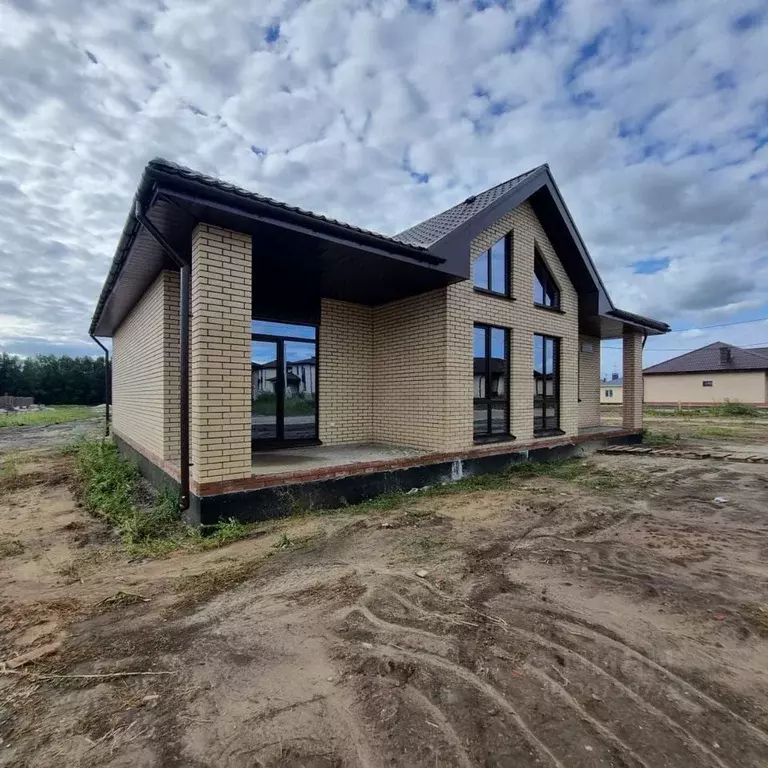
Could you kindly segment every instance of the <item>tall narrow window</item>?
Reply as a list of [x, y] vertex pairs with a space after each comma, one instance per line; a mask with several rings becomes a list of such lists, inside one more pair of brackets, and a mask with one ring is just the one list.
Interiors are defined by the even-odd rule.
[[559, 362], [560, 346], [560, 340], [549, 336], [534, 335], [534, 360], [533, 365], [534, 387], [534, 433], [538, 435], [559, 430], [560, 404]]
[[543, 259], [538, 253], [535, 254], [534, 269], [534, 279], [533, 283], [534, 293], [534, 303], [539, 306], [555, 309], [560, 309], [560, 292], [558, 286], [547, 267]]
[[475, 259], [473, 284], [476, 289], [495, 294], [506, 296], [510, 295], [509, 267], [511, 234], [508, 235], [494, 243], [491, 248], [481, 254]]
[[473, 367], [474, 389], [474, 440], [503, 439], [509, 437], [509, 407], [508, 384], [509, 376], [508, 353], [508, 331], [500, 328], [476, 324], [474, 328], [474, 358]]

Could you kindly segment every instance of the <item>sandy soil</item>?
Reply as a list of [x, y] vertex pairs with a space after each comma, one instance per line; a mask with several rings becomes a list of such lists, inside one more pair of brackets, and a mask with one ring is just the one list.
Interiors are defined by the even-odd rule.
[[3, 427], [0, 431], [0, 455], [13, 451], [21, 451], [67, 445], [80, 437], [100, 435], [104, 428], [104, 422], [102, 417], [94, 417], [93, 419], [32, 427]]
[[616, 455], [593, 457], [590, 465], [629, 480], [620, 490], [601, 490], [589, 472], [571, 482], [545, 477], [522, 478], [516, 488], [410, 500], [403, 508], [363, 515], [335, 514], [280, 521], [255, 538], [219, 550], [134, 562], [120, 552], [110, 533], [75, 507], [68, 484], [68, 458], [41, 455], [0, 495], [0, 577], [4, 586], [0, 623], [0, 660], [60, 641], [58, 649], [21, 671], [65, 675], [143, 672], [151, 675], [58, 680], [0, 674], [0, 766], [252, 766], [326, 768], [333, 766], [646, 766], [768, 766], [768, 466]]

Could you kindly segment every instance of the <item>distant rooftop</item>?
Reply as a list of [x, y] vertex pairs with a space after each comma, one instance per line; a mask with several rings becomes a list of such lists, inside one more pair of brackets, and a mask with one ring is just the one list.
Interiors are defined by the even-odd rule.
[[644, 374], [665, 374], [707, 372], [725, 372], [759, 370], [768, 370], [768, 348], [747, 349], [720, 342], [715, 342], [706, 346], [644, 369]]

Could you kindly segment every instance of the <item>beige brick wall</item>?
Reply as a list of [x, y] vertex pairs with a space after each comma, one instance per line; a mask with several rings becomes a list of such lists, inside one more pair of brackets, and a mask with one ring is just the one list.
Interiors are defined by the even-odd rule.
[[165, 330], [164, 345], [164, 407], [165, 411], [164, 426], [164, 459], [178, 465], [180, 449], [180, 362], [179, 358], [180, 304], [180, 276], [178, 272], [165, 272], [164, 326]]
[[448, 406], [447, 383], [448, 336], [446, 290], [442, 289], [376, 307], [373, 312], [373, 436], [375, 440], [430, 450], [444, 450], [448, 448], [447, 417]]
[[[462, 448], [472, 446], [472, 327], [474, 323], [484, 323], [510, 329], [511, 343], [510, 429], [519, 442], [533, 440], [533, 335], [538, 333], [561, 338], [560, 349], [560, 428], [569, 436], [577, 435], [580, 417], [578, 403], [578, 296], [530, 204], [524, 203], [474, 239], [471, 248], [472, 260], [508, 233], [513, 231], [512, 278], [512, 295], [515, 300], [484, 295], [473, 290], [471, 279], [448, 287], [449, 359], [448, 377], [450, 400], [448, 420], [451, 447]], [[533, 300], [534, 244], [560, 287], [562, 314], [535, 307]]]
[[[579, 338], [579, 427], [588, 427], [599, 426], [601, 422], [600, 413], [600, 377], [601, 357], [600, 338], [582, 335]], [[585, 351], [585, 347], [589, 348], [593, 351]]]
[[179, 422], [178, 399], [178, 273], [162, 271], [116, 331], [113, 340], [112, 372], [113, 424], [115, 431], [158, 460], [178, 460], [178, 426]]
[[251, 341], [252, 253], [250, 236], [200, 223], [193, 232], [192, 243], [190, 381], [190, 432], [191, 476], [196, 483], [231, 480], [251, 476]]
[[641, 429], [643, 425], [643, 386], [642, 363], [642, 349], [643, 337], [640, 333], [626, 329], [623, 336], [623, 401], [622, 408], [624, 429]]
[[373, 436], [373, 317], [371, 308], [351, 303], [325, 299], [321, 302], [321, 321], [319, 331], [318, 363], [319, 397], [319, 438], [324, 443], [335, 443], [369, 441]]

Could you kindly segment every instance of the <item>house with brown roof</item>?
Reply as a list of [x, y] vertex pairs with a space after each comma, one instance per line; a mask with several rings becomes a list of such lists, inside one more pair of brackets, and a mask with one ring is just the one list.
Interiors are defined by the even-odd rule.
[[[382, 492], [441, 483], [525, 460], [568, 456], [590, 445], [639, 440], [642, 429], [642, 348], [646, 336], [667, 333], [668, 325], [615, 308], [546, 164], [470, 197], [397, 235], [388, 236], [307, 211], [159, 159], [146, 165], [92, 319], [91, 336], [112, 338], [112, 433], [119, 447], [155, 482], [176, 487], [189, 520], [207, 523], [222, 518], [258, 519], [302, 507], [353, 503]], [[623, 338], [623, 427], [600, 425], [600, 341]]]
[[647, 368], [643, 371], [645, 403], [655, 405], [679, 404], [688, 405], [706, 405], [728, 401], [760, 405], [768, 405], [768, 347], [746, 349], [721, 342], [717, 342]]

